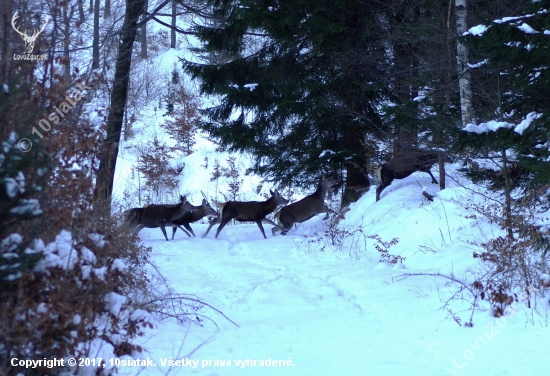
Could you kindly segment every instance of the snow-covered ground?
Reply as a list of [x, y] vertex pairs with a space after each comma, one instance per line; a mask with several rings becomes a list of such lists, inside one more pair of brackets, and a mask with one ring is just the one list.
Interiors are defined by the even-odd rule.
[[[471, 283], [482, 267], [471, 255], [479, 249], [475, 245], [498, 236], [502, 232], [482, 217], [473, 218], [465, 206], [482, 200], [482, 196], [471, 193], [479, 188], [459, 175], [458, 164], [447, 166], [447, 189], [441, 192], [426, 173], [416, 173], [403, 180], [396, 180], [383, 191], [380, 202], [375, 202], [374, 187], [353, 205], [329, 237], [324, 234], [334, 217], [326, 221], [319, 216], [290, 231], [287, 236], [271, 236], [270, 226], [264, 226], [268, 237], [264, 240], [256, 224], [228, 225], [215, 240], [216, 225], [206, 238], [201, 238], [207, 227], [206, 222], [191, 225], [198, 237], [188, 238], [178, 230], [174, 241], [165, 242], [160, 229], [144, 229], [139, 233], [145, 246], [151, 247], [151, 278], [153, 283], [173, 293], [193, 295], [221, 312], [204, 306], [201, 326], [171, 319], [160, 321], [139, 340], [145, 351], [134, 355], [155, 365], [145, 367], [119, 367], [119, 374], [132, 375], [411, 375], [543, 375], [550, 365], [548, 345], [549, 330], [548, 299], [538, 301], [535, 311], [518, 304], [505, 318], [496, 319], [485, 301], [480, 302], [473, 315], [473, 327], [464, 326], [472, 316], [470, 296], [459, 294], [449, 301], [460, 287], [446, 278], [426, 275], [439, 273]], [[198, 134], [194, 154], [172, 161], [184, 166], [177, 196], [184, 193], [195, 206], [202, 202], [201, 190], [212, 200], [224, 201], [229, 192], [229, 177], [212, 180], [213, 165], [228, 167], [229, 153], [216, 151], [217, 146]], [[135, 197], [135, 175], [132, 170], [137, 161], [131, 147], [148, 142], [153, 132], [163, 138], [158, 118], [150, 109], [144, 109], [142, 124], [136, 123], [138, 138], [123, 143], [117, 164], [114, 195], [121, 203], [123, 197]], [[242, 183], [237, 196], [238, 200], [262, 200], [274, 186], [244, 171], [253, 164], [248, 156], [233, 155]], [[382, 264], [375, 245], [385, 247], [369, 235], [388, 243], [397, 237], [397, 243], [387, 247], [389, 254], [405, 257], [403, 264]], [[169, 72], [177, 55], [167, 53], [159, 57], [159, 66]], [[434, 202], [422, 200], [422, 186], [435, 196]], [[295, 192], [293, 200], [302, 198], [307, 192]], [[424, 274], [405, 278], [404, 274]]]
[[[465, 219], [466, 211], [451, 199], [461, 202], [476, 200], [475, 196], [448, 178], [446, 190], [439, 192], [426, 173], [416, 173], [408, 178], [396, 181], [382, 193], [382, 199], [376, 203], [374, 188], [365, 194], [341, 220], [337, 228], [351, 232], [341, 247], [332, 245], [324, 233], [329, 222], [319, 216], [290, 231], [287, 236], [273, 236], [266, 225], [268, 238], [264, 240], [256, 224], [228, 226], [214, 239], [216, 225], [206, 238], [200, 238], [207, 224], [192, 225], [198, 238], [188, 238], [178, 231], [175, 241], [166, 242], [159, 229], [143, 229], [140, 234], [145, 245], [152, 247], [152, 260], [163, 277], [152, 271], [154, 283], [168, 284], [175, 294], [193, 294], [222, 312], [237, 326], [212, 309], [205, 308], [202, 313], [213, 321], [204, 320], [201, 326], [169, 320], [162, 321], [143, 338], [142, 344], [146, 351], [139, 357], [151, 359], [155, 366], [136, 368], [120, 368], [121, 374], [170, 375], [185, 374], [216, 375], [545, 375], [550, 362], [548, 355], [548, 311], [539, 305], [540, 316], [518, 304], [519, 312], [496, 320], [485, 301], [473, 315], [473, 328], [457, 325], [453, 315], [464, 323], [470, 320], [470, 301], [456, 297], [446, 308], [442, 308], [447, 300], [459, 287], [444, 279], [429, 276], [399, 277], [406, 273], [441, 273], [471, 280], [468, 270], [477, 270], [478, 264], [472, 257], [473, 247], [466, 240], [484, 240], [498, 231], [482, 220]], [[374, 240], [366, 237], [375, 234], [387, 243], [396, 236], [400, 241], [387, 249], [392, 254], [407, 257], [402, 266], [380, 263]], [[421, 200], [421, 189], [417, 181], [437, 196], [432, 203]], [[183, 360], [183, 365], [168, 367], [169, 360]], [[447, 171], [457, 179], [456, 166], [450, 165]]]

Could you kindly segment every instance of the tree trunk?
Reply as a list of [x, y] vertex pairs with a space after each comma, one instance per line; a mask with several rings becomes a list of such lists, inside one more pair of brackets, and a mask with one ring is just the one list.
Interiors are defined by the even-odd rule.
[[[415, 103], [413, 100], [418, 94], [418, 89], [411, 80], [411, 77], [417, 77], [419, 73], [419, 50], [418, 43], [414, 40], [410, 40], [405, 43], [401, 41], [397, 41], [394, 46], [395, 56], [395, 63], [397, 67], [395, 78], [396, 86], [396, 94], [402, 104]], [[418, 139], [417, 131], [412, 127], [407, 127], [399, 121], [396, 131], [396, 138], [393, 147], [393, 156], [407, 155], [412, 149], [417, 147]], [[407, 5], [407, 9], [402, 9], [394, 16], [396, 25], [399, 28], [403, 27], [398, 25], [414, 22], [418, 22], [420, 15], [420, 5], [414, 6], [414, 10], [411, 12]], [[406, 114], [412, 118], [417, 118], [419, 115], [418, 105], [414, 109], [411, 107], [410, 111], [415, 113]]]
[[[141, 26], [140, 41], [141, 39], [141, 55], [140, 55], [142, 59], [148, 59], [147, 42], [147, 33], [146, 29], [147, 23], [143, 23]], [[144, 17], [145, 17], [147, 13], [148, 4], [148, 0], [145, 0], [144, 5], [144, 13], [143, 11]]]
[[105, 0], [104, 18], [110, 18], [111, 16], [111, 0]]
[[439, 151], [438, 155], [439, 175], [439, 182], [440, 190], [444, 190], [445, 188], [445, 166], [444, 162], [443, 153]]
[[71, 8], [70, 13], [68, 8], [71, 4], [67, 4], [63, 8], [63, 21], [64, 25], [63, 34], [63, 44], [64, 50], [63, 54], [65, 62], [65, 66], [64, 77], [67, 86], [71, 81], [71, 75], [70, 52], [70, 35], [71, 27], [70, 22], [74, 12], [74, 8]]
[[451, 105], [452, 85], [452, 57], [451, 34], [451, 22], [452, 8], [453, 0], [449, 0], [448, 4], [447, 19], [446, 23], [447, 27], [446, 33], [447, 65], [446, 79], [445, 88], [445, 109], [449, 110]]
[[100, 0], [95, 0], [94, 11], [94, 17], [93, 40], [93, 46], [92, 44], [93, 51], [93, 55], [92, 68], [95, 69], [99, 68], [100, 53], [99, 52], [99, 10]]
[[85, 17], [83, 0], [78, 0], [77, 2], [78, 6], [79, 16], [79, 26], [83, 24], [85, 21]]
[[115, 170], [126, 102], [127, 98], [129, 82], [129, 75], [131, 66], [132, 50], [137, 31], [137, 21], [144, 8], [144, 4], [145, 0], [127, 0], [127, 4], [125, 17], [121, 32], [121, 40], [116, 61], [114, 80], [111, 95], [111, 100], [110, 109], [107, 121], [107, 135], [101, 150], [99, 166], [94, 193], [96, 200], [100, 205], [104, 205], [110, 209]]
[[172, 10], [171, 27], [172, 25], [171, 34], [171, 43], [170, 47], [174, 49], [176, 48], [176, 30], [175, 32], [176, 24], [176, 19], [177, 9], [176, 5], [177, 5], [176, 1], [172, 1]]
[[512, 203], [511, 194], [511, 186], [507, 162], [506, 149], [501, 150], [502, 164], [502, 172], [505, 179], [505, 217], [506, 215], [505, 224], [509, 240], [514, 240], [514, 237], [512, 227], [512, 216], [511, 201]]
[[[466, 45], [461, 40], [457, 40], [457, 66], [459, 77], [459, 83], [461, 107], [461, 112], [462, 126], [464, 127], [468, 124], [474, 122], [472, 103], [471, 76], [468, 66], [468, 51]], [[455, 3], [457, 30], [458, 37], [467, 31], [467, 0], [456, 0]]]
[[[7, 63], [8, 56], [10, 55], [9, 51], [10, 47], [10, 41], [9, 36], [12, 30], [10, 31], [12, 27], [8, 21], [8, 17], [12, 17], [12, 10], [13, 4], [9, 1], [3, 1], [1, 5], [2, 6], [3, 20], [2, 24], [3, 42], [1, 45], [2, 59], [0, 62], [0, 82], [8, 84], [11, 80], [11, 74], [14, 73], [10, 68], [11, 64]], [[6, 135], [0, 132], [1, 137]], [[3, 120], [0, 124], [6, 124]]]
[[346, 166], [346, 179], [344, 192], [342, 198], [342, 207], [356, 201], [369, 189], [370, 185], [369, 181], [366, 175], [366, 152], [364, 143], [360, 142], [362, 137], [353, 132], [348, 131], [343, 134], [345, 146], [355, 154], [355, 156], [347, 161]]
[[94, 0], [90, 0], [89, 5], [89, 13], [93, 13], [94, 9]]

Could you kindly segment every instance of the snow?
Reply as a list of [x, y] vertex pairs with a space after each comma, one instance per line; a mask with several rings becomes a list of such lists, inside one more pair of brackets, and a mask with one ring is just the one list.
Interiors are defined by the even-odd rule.
[[[146, 351], [133, 357], [151, 359], [156, 366], [119, 369], [120, 374], [133, 376], [138, 368], [142, 375], [275, 375], [493, 375], [545, 374], [546, 368], [548, 325], [548, 305], [541, 306], [534, 319], [523, 303], [516, 304], [501, 318], [494, 318], [484, 301], [473, 316], [473, 327], [459, 326], [444, 305], [456, 288], [447, 281], [430, 276], [403, 277], [405, 273], [441, 273], [467, 279], [478, 266], [471, 253], [477, 248], [470, 241], [485, 240], [499, 231], [487, 222], [468, 218], [461, 203], [481, 200], [472, 192], [480, 189], [455, 173], [458, 164], [447, 166], [447, 170], [457, 182], [447, 179], [447, 189], [439, 191], [427, 173], [416, 173], [405, 179], [395, 180], [383, 193], [380, 201], [376, 203], [374, 188], [366, 193], [345, 215], [337, 227], [350, 233], [341, 243], [325, 235], [329, 222], [318, 216], [292, 230], [285, 236], [272, 236], [267, 225], [268, 240], [263, 238], [256, 224], [227, 225], [216, 240], [211, 234], [201, 239], [207, 224], [194, 224], [196, 239], [177, 233], [174, 241], [165, 241], [159, 229], [144, 229], [139, 233], [144, 245], [152, 248], [151, 260], [162, 275], [151, 269], [152, 284], [168, 284], [172, 294], [192, 294], [220, 311], [238, 326], [227, 320], [219, 313], [205, 306], [201, 311], [202, 326], [172, 319], [160, 321], [138, 342]], [[382, 264], [371, 235], [377, 235], [385, 242], [398, 237], [398, 243], [388, 248], [389, 253], [406, 257], [404, 264]], [[457, 297], [448, 307], [462, 323], [469, 321], [471, 312], [468, 303]], [[436, 197], [431, 203], [421, 201], [422, 186]]]
[[46, 303], [42, 302], [37, 306], [36, 312], [37, 311], [39, 313], [47, 313], [48, 311], [48, 309]]
[[100, 280], [105, 281], [105, 276], [107, 272], [107, 267], [103, 267], [99, 268], [93, 268], [92, 270], [95, 276], [100, 279]]
[[491, 120], [487, 122], [483, 122], [478, 124], [468, 124], [464, 129], [465, 131], [479, 134], [484, 133], [491, 131], [496, 131], [502, 128], [514, 128], [515, 132], [521, 135], [530, 125], [533, 121], [539, 118], [543, 114], [532, 112], [527, 114], [526, 118], [522, 120], [518, 125], [504, 121]]
[[524, 32], [528, 34], [534, 34], [539, 33], [532, 28], [532, 27], [525, 23], [521, 24], [523, 25], [518, 26], [519, 29]]
[[96, 261], [96, 257], [94, 253], [92, 251], [85, 247], [83, 247], [81, 251], [81, 260], [85, 261], [91, 264], [94, 264]]
[[473, 69], [476, 68], [480, 67], [487, 64], [488, 63], [488, 59], [485, 59], [479, 62], [480, 63], [473, 64], [467, 63], [468, 67]]
[[122, 306], [126, 303], [127, 299], [126, 297], [117, 293], [113, 292], [110, 292], [105, 295], [104, 300], [106, 304], [106, 309], [111, 313], [117, 317], [120, 313]]
[[328, 154], [333, 155], [335, 154], [335, 152], [329, 149], [325, 150], [324, 150], [320, 153], [319, 158], [323, 158], [324, 156]]
[[59, 267], [70, 270], [73, 269], [78, 260], [78, 256], [77, 252], [72, 245], [72, 234], [66, 230], [62, 230], [60, 234], [56, 236], [56, 240], [46, 246], [43, 252], [44, 258], [37, 263], [34, 268], [34, 272], [45, 272], [48, 268]]
[[484, 25], [478, 25], [471, 28], [466, 32], [462, 35], [466, 35], [470, 34], [476, 36], [480, 36], [484, 34], [488, 29], [488, 27]]
[[254, 91], [254, 90], [258, 85], [258, 83], [249, 83], [251, 84], [247, 84], [243, 85], [243, 87], [249, 89], [250, 91]]
[[[476, 36], [482, 36], [489, 28], [485, 25], [477, 25], [472, 27], [462, 35], [464, 36], [470, 34]], [[526, 18], [532, 17], [534, 15], [524, 15], [526, 16], [512, 17], [505, 17], [501, 19], [494, 20], [493, 23], [499, 24], [516, 21]], [[521, 25], [517, 25], [518, 29], [528, 34], [534, 34], [539, 33], [526, 23], [522, 23]], [[546, 35], [546, 30], [545, 33]]]
[[14, 198], [16, 195], [21, 194], [25, 192], [25, 179], [23, 174], [19, 171], [16, 177], [15, 178], [9, 177], [4, 178], [5, 182], [6, 190], [7, 194], [10, 198]]
[[112, 265], [112, 270], [117, 270], [122, 273], [126, 273], [128, 267], [123, 260], [119, 259], [114, 259]]
[[16, 233], [13, 233], [9, 235], [0, 243], [0, 250], [4, 255], [8, 253], [12, 253], [12, 251], [16, 250], [22, 242], [23, 238], [20, 234]]
[[503, 18], [498, 20], [494, 20], [493, 22], [498, 24], [502, 23], [506, 23], [507, 22], [519, 20], [525, 17], [530, 17], [528, 16], [516, 16], [512, 17], [503, 17]]
[[[483, 202], [474, 192], [481, 189], [457, 174], [460, 163], [447, 166], [447, 189], [441, 192], [426, 173], [416, 173], [385, 188], [379, 203], [375, 201], [374, 187], [349, 209], [334, 231], [320, 215], [294, 228], [285, 236], [271, 236], [270, 226], [264, 225], [268, 238], [264, 239], [256, 224], [227, 225], [216, 240], [213, 231], [205, 238], [200, 237], [209, 225], [204, 221], [192, 225], [197, 238], [190, 238], [178, 231], [173, 241], [166, 241], [159, 229], [144, 229], [139, 233], [144, 246], [152, 248], [148, 278], [153, 286], [163, 286], [170, 297], [187, 296], [207, 303], [198, 314], [202, 325], [170, 318], [162, 318], [142, 310], [133, 311], [131, 321], [156, 319], [154, 328], [145, 329], [145, 336], [136, 340], [145, 352], [132, 354], [134, 359], [152, 359], [154, 366], [119, 367], [119, 375], [367, 375], [503, 375], [544, 374], [547, 368], [548, 304], [541, 304], [535, 314], [522, 303], [513, 305], [501, 319], [492, 316], [490, 306], [482, 300], [474, 313], [472, 328], [457, 324], [455, 318], [463, 324], [471, 320], [470, 299], [459, 295], [446, 306], [446, 302], [456, 291], [456, 286], [443, 279], [428, 275], [411, 277], [405, 274], [444, 274], [471, 281], [481, 267], [471, 253], [479, 250], [472, 242], [482, 242], [498, 235], [500, 230], [483, 219], [467, 217], [465, 203]], [[171, 161], [184, 167], [174, 197], [183, 193], [195, 206], [202, 201], [202, 190], [211, 201], [224, 202], [229, 194], [229, 177], [211, 180], [214, 164], [227, 167], [228, 157], [235, 157], [241, 180], [237, 200], [262, 200], [274, 185], [253, 174], [243, 174], [255, 161], [253, 157], [217, 151], [218, 146], [199, 133], [196, 137], [195, 153]], [[121, 203], [130, 186], [138, 187], [131, 171], [136, 162], [131, 148], [148, 141], [152, 135], [163, 137], [158, 122], [150, 109], [145, 109], [135, 125], [136, 140], [123, 140], [115, 174], [114, 199]], [[517, 124], [496, 121], [468, 126], [470, 132], [483, 133], [506, 127], [522, 134], [539, 114], [532, 113]], [[406, 258], [402, 264], [383, 263], [376, 248], [385, 246], [372, 238], [375, 234], [386, 244], [396, 237], [397, 243], [388, 247], [388, 253]], [[166, 51], [156, 61], [159, 71], [170, 72], [178, 57], [177, 51]], [[104, 298], [111, 313], [119, 312], [126, 298], [114, 292]], [[489, 27], [480, 24], [467, 32], [473, 35], [482, 35]], [[127, 270], [123, 260], [114, 259], [110, 269]], [[422, 190], [436, 197], [432, 203], [422, 200]], [[163, 308], [171, 314], [182, 313], [166, 302]], [[312, 192], [313, 188], [308, 191], [297, 191], [292, 199], [296, 200]], [[100, 279], [108, 270], [104, 268], [92, 270]], [[325, 157], [334, 152], [325, 149], [319, 157]], [[245, 84], [252, 92], [258, 84]], [[331, 229], [333, 237], [325, 235]]]
[[93, 233], [88, 235], [89, 239], [93, 241], [95, 245], [101, 248], [105, 246], [106, 243], [103, 235]]
[[542, 114], [534, 112], [532, 112], [527, 115], [525, 119], [523, 120], [514, 128], [515, 132], [521, 135], [525, 129], [527, 129], [532, 122], [532, 121], [537, 119], [541, 117], [543, 115]]
[[16, 207], [10, 209], [10, 214], [21, 216], [29, 214], [36, 216], [41, 214], [44, 212], [40, 208], [40, 202], [36, 199], [20, 199]]

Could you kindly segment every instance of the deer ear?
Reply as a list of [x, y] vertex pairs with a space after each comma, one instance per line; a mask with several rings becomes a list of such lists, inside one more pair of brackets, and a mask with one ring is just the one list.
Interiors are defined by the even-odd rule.
[[270, 194], [272, 195], [276, 194], [271, 190], [270, 189]]

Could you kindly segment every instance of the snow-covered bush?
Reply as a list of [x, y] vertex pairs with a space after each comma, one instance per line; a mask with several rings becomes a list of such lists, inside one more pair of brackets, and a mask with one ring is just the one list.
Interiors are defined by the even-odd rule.
[[[66, 94], [66, 86], [54, 80], [51, 87], [45, 88], [43, 83], [35, 82], [35, 64], [20, 64], [17, 78], [10, 82], [2, 82], [0, 93], [0, 243], [0, 375], [32, 374], [28, 370], [12, 365], [11, 359], [28, 360], [98, 356], [106, 358], [139, 351], [132, 341], [150, 321], [146, 305], [137, 306], [135, 297], [145, 290], [148, 282], [144, 267], [149, 251], [138, 245], [136, 234], [119, 226], [109, 212], [103, 212], [93, 200], [93, 171], [97, 141], [101, 134], [84, 114], [83, 100], [40, 136], [31, 130], [49, 115], [36, 109], [56, 105]], [[103, 366], [98, 364], [85, 372], [69, 367], [56, 367], [55, 372], [73, 374], [92, 374]], [[51, 374], [52, 370], [45, 367], [33, 369], [32, 375]]]

